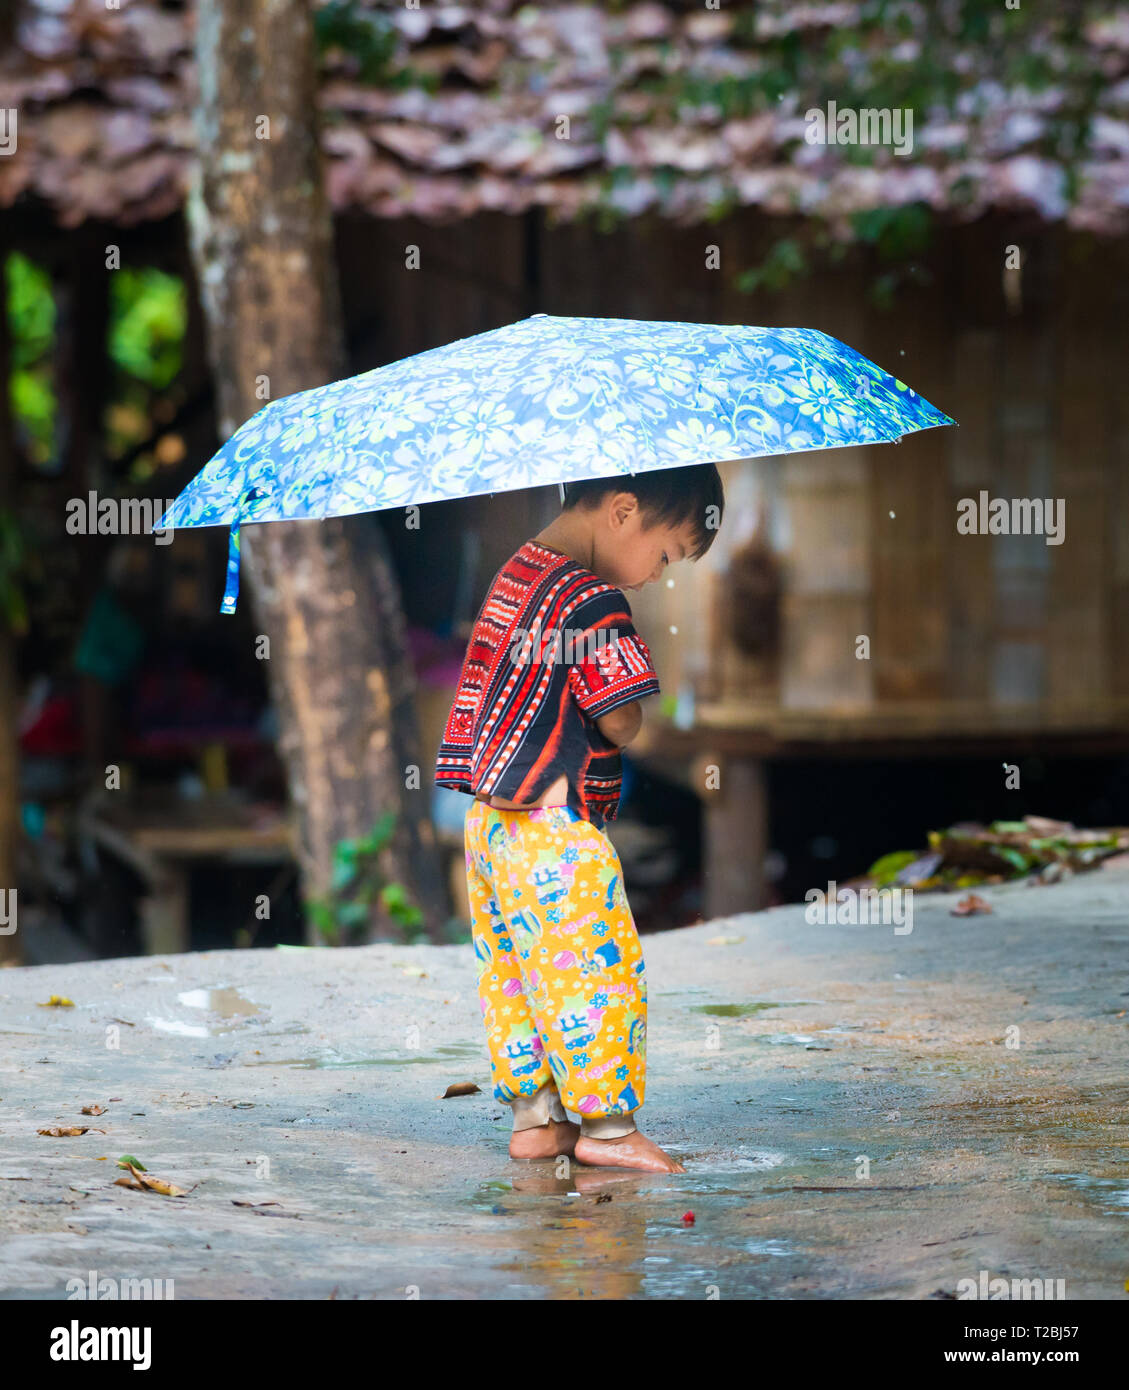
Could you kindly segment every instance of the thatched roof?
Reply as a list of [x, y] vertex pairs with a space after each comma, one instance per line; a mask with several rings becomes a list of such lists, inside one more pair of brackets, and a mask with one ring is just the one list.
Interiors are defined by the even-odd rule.
[[[725, 3], [719, 11], [684, 2], [588, 5], [487, 0], [414, 9], [370, 0], [335, 1], [319, 10], [328, 180], [334, 207], [384, 217], [456, 218], [489, 209], [515, 214], [538, 204], [565, 218], [599, 206], [628, 216], [651, 210], [689, 222], [736, 205], [823, 216], [841, 232], [857, 211], [921, 202], [952, 218], [971, 218], [990, 208], [1026, 209], [1046, 220], [1111, 235], [1129, 230], [1129, 13], [1111, 6], [982, 6], [983, 27], [969, 31], [965, 3], [883, 5], [885, 32], [876, 24], [877, 0], [828, 4]], [[44, 200], [64, 228], [93, 216], [127, 224], [167, 215], [184, 201], [194, 157], [193, 0], [121, 0], [121, 10], [107, 10], [101, 0], [21, 0], [15, 47], [0, 60], [0, 107], [18, 108], [18, 148], [0, 161], [0, 207], [28, 197]], [[914, 112], [914, 148], [910, 155], [805, 143], [805, 111], [836, 99], [840, 108], [902, 90]], [[933, 54], [948, 100], [908, 78]]]

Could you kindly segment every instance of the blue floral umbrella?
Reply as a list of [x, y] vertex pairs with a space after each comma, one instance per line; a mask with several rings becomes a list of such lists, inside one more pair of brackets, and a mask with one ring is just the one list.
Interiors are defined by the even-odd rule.
[[817, 330], [538, 315], [337, 382], [272, 401], [245, 422], [177, 498], [157, 528], [227, 525], [231, 528], [227, 581], [221, 612], [234, 613], [238, 591], [240, 527], [243, 523], [331, 517], [487, 493], [679, 466], [894, 441], [912, 431], [956, 423], [906, 385], [845, 344]]

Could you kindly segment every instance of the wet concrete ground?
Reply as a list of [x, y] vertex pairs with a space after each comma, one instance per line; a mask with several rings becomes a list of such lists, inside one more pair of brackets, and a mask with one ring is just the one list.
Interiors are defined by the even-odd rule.
[[[176, 1298], [403, 1298], [414, 1285], [422, 1298], [952, 1298], [962, 1277], [1064, 1278], [1067, 1299], [1125, 1298], [1129, 1250], [1129, 872], [1101, 871], [1054, 886], [987, 890], [993, 916], [950, 917], [954, 896], [918, 898], [911, 935], [881, 926], [810, 926], [797, 906], [644, 939], [650, 996], [648, 1093], [642, 1127], [687, 1164], [687, 1174], [661, 1177], [509, 1160], [508, 1117], [487, 1093], [440, 1101], [450, 1082], [489, 1084], [469, 947], [373, 947], [333, 952], [222, 952], [33, 968], [0, 973], [0, 1292], [6, 1297], [65, 1298], [70, 1278], [172, 1278]], [[128, 1153], [191, 1194], [172, 1199], [113, 1186], [115, 1157]], [[83, 1124], [105, 1128], [76, 1138], [38, 1137], [37, 1128]], [[75, 1008], [37, 1008], [53, 993], [73, 998]], [[101, 1118], [79, 1115], [92, 1102], [107, 1107]]]

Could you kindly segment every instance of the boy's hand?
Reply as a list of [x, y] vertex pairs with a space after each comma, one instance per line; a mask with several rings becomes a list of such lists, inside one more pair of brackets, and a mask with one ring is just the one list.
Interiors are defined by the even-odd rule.
[[639, 731], [642, 721], [642, 709], [639, 701], [633, 701], [597, 718], [595, 722], [598, 729], [609, 741], [621, 747], [631, 742]]

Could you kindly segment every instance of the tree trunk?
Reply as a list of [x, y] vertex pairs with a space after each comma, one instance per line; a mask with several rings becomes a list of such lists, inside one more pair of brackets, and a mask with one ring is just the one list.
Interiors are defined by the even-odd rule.
[[[330, 214], [322, 177], [317, 118], [317, 69], [309, 0], [200, 0], [197, 11], [198, 143], [200, 177], [188, 200], [192, 249], [209, 328], [209, 354], [217, 385], [221, 436], [227, 437], [265, 402], [258, 383], [272, 399], [343, 377], [347, 372]], [[414, 678], [404, 650], [398, 590], [379, 526], [365, 518], [249, 525], [242, 530], [243, 565], [258, 625], [270, 639], [269, 670], [281, 728], [280, 743], [299, 826], [299, 853], [307, 903], [330, 899], [335, 845], [368, 834], [384, 812], [396, 813], [395, 838], [379, 858], [382, 878], [400, 884], [423, 913], [428, 934], [436, 936], [449, 911], [429, 816], [429, 768], [414, 778], [408, 769], [420, 763], [412, 702]], [[397, 937], [401, 929], [379, 905], [370, 916], [370, 934]]]
[[[19, 750], [17, 724], [16, 640], [10, 615], [0, 607], [0, 896], [0, 917], [7, 918], [0, 926], [12, 923], [10, 890], [17, 889], [16, 871], [20, 824], [19, 781]], [[14, 432], [9, 393], [10, 353], [6, 269], [8, 249], [5, 241], [0, 240], [0, 512], [15, 516], [16, 490], [16, 465]], [[19, 965], [24, 955], [16, 915], [17, 932], [0, 936], [0, 965]]]

